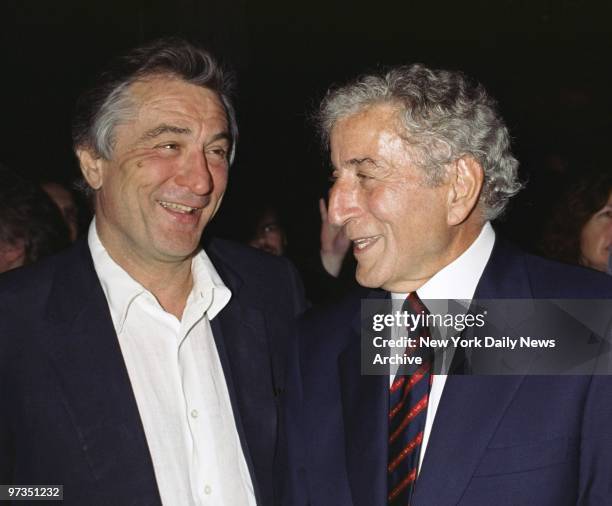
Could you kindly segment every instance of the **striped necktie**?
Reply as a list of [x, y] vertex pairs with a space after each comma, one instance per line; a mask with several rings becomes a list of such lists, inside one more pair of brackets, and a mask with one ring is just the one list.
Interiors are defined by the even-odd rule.
[[[424, 430], [432, 376], [431, 371], [432, 365], [429, 350], [417, 348], [407, 349], [405, 353], [422, 356], [423, 360], [421, 365], [401, 366], [390, 388], [389, 401], [388, 477], [388, 504], [393, 506], [400, 505], [405, 506], [409, 505], [415, 484]], [[416, 293], [412, 292], [408, 297], [404, 307], [413, 314], [426, 316], [428, 311]], [[428, 326], [420, 325], [409, 336], [418, 339], [429, 334]]]

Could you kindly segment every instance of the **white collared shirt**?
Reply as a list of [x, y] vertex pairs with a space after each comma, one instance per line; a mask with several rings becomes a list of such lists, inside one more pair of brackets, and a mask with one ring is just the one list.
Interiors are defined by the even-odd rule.
[[164, 310], [153, 295], [135, 280], [112, 259], [99, 239], [94, 220], [89, 228], [88, 241], [95, 267], [107, 300], [142, 422], [152, 460], [161, 499], [164, 506], [252, 506], [256, 504], [251, 480], [237, 431], [224, 374], [209, 323], [231, 299], [231, 292], [223, 283], [206, 253], [202, 250], [192, 260], [193, 287], [189, 295], [181, 321]]
[[[428, 301], [437, 299], [465, 301], [470, 302], [473, 298], [476, 288], [493, 249], [496, 234], [488, 221], [483, 227], [477, 239], [456, 259], [437, 273], [417, 290], [419, 297], [427, 305]], [[447, 375], [434, 375], [429, 397], [426, 420], [419, 462], [419, 471], [423, 461], [434, 420], [441, 398]], [[405, 300], [409, 293], [392, 293], [392, 299]], [[390, 383], [394, 380], [394, 375], [390, 375]], [[439, 309], [430, 312], [440, 313]]]

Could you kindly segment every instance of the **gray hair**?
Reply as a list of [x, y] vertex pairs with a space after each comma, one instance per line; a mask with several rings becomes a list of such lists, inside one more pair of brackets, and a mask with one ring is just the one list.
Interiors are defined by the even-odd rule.
[[150, 44], [134, 49], [127, 54], [119, 58], [104, 72], [99, 76], [94, 87], [83, 94], [78, 100], [73, 121], [72, 134], [74, 150], [85, 147], [93, 150], [97, 155], [107, 159], [111, 159], [115, 140], [115, 130], [117, 126], [129, 120], [134, 113], [136, 105], [129, 92], [129, 87], [134, 83], [155, 75], [166, 75], [179, 78], [189, 83], [206, 88], [218, 94], [227, 114], [232, 144], [229, 155], [230, 164], [234, 161], [238, 131], [234, 108], [230, 99], [233, 85], [233, 76], [222, 68], [219, 64], [208, 52], [181, 39], [172, 38], [158, 40]]
[[430, 69], [420, 64], [393, 68], [384, 74], [363, 76], [345, 86], [329, 90], [322, 103], [317, 117], [323, 141], [328, 147], [330, 134], [336, 122], [374, 105], [383, 104], [396, 105], [405, 131], [404, 139], [410, 146], [417, 165], [425, 173], [428, 184], [437, 185], [443, 181], [447, 164], [463, 156], [469, 155], [478, 161], [484, 170], [484, 183], [480, 201], [485, 219], [491, 220], [501, 215], [509, 200], [523, 187], [518, 178], [518, 162], [511, 153], [509, 132], [497, 110], [497, 105], [481, 84], [471, 82], [462, 72]]

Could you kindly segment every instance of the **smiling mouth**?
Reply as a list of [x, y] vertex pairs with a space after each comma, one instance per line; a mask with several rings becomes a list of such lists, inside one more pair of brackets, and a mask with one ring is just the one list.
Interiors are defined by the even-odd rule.
[[382, 237], [379, 235], [375, 236], [356, 239], [352, 240], [355, 252], [360, 252], [367, 249]]
[[192, 207], [177, 203], [164, 201], [157, 201], [161, 206], [168, 210], [182, 214], [192, 214], [201, 209], [201, 207]]

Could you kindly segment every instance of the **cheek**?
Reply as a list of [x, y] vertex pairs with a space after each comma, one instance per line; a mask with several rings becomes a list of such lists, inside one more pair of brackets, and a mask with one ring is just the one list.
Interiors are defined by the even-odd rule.
[[272, 235], [271, 233], [271, 238], [272, 242], [276, 245], [282, 245], [283, 242], [282, 235], [281, 233], [273, 233]]
[[368, 210], [373, 217], [382, 224], [386, 226], [394, 227], [401, 225], [407, 204], [401, 193], [392, 190], [388, 188], [374, 190], [367, 198]]
[[592, 221], [589, 221], [583, 228], [581, 233], [580, 240], [580, 250], [586, 254], [592, 254], [596, 251], [598, 243], [601, 237], [598, 229]]
[[396, 242], [406, 242], [406, 236], [410, 239], [413, 234], [415, 226], [421, 221], [424, 227], [427, 227], [427, 213], [422, 209], [427, 203], [422, 201], [411, 192], [399, 191], [388, 188], [372, 196], [369, 202], [372, 215], [391, 232], [392, 236]]
[[148, 156], [139, 159], [136, 163], [132, 164], [132, 177], [134, 181], [143, 185], [152, 184], [158, 184], [171, 178], [178, 170], [178, 160], [160, 156]]
[[225, 191], [228, 181], [229, 169], [227, 165], [222, 165], [218, 166], [210, 166], [209, 169], [210, 170], [214, 185], [214, 188], [217, 193], [222, 193]]

